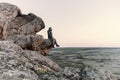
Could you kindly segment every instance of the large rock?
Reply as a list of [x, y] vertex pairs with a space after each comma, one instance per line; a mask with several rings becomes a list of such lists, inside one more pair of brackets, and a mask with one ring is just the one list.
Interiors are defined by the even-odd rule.
[[28, 36], [24, 35], [16, 35], [12, 36], [9, 36], [7, 40], [9, 40], [10, 42], [10, 40], [19, 45], [21, 48], [26, 49], [32, 50], [36, 50], [36, 49], [44, 40], [43, 36], [41, 35], [26, 35]]
[[0, 39], [3, 39], [3, 29], [5, 25], [7, 22], [12, 20], [16, 18], [15, 17], [19, 14], [17, 13], [20, 13], [20, 10], [17, 6], [5, 3], [0, 3]]
[[[37, 47], [37, 51], [40, 51], [43, 56], [44, 54], [44, 56], [48, 54], [52, 47], [50, 39], [43, 39], [45, 40], [41, 43], [42, 44]], [[54, 45], [56, 40], [54, 39], [53, 39], [53, 40]]]
[[38, 76], [34, 73], [35, 72], [31, 70], [25, 66], [28, 60], [23, 55], [22, 57], [23, 52], [21, 47], [20, 49], [20, 47], [16, 45], [11, 42], [7, 41], [1, 41], [0, 44], [1, 45], [0, 48], [0, 80], [21, 80], [25, 79], [32, 80], [37, 80], [38, 78]]
[[45, 57], [37, 52], [35, 51], [25, 50], [24, 52], [26, 57], [29, 59], [30, 63], [34, 64], [36, 68], [37, 67], [42, 67], [46, 68], [47, 71], [51, 71], [52, 72], [61, 70], [61, 68], [57, 65], [59, 64], [57, 64], [51, 60], [49, 58]]
[[36, 51], [24, 50], [19, 46], [9, 41], [0, 41], [0, 80], [117, 80], [113, 75], [113, 74], [108, 71], [97, 70], [93, 69], [90, 67], [85, 66], [82, 68], [78, 68], [66, 67], [63, 69], [62, 69], [54, 62], [46, 57], [43, 56], [37, 52]]
[[23, 14], [22, 14], [20, 10], [17, 6], [6, 3], [0, 3], [0, 38], [1, 40], [5, 39], [10, 36], [19, 35], [34, 35], [45, 27], [45, 25], [43, 21], [40, 17], [38, 17], [35, 15], [31, 13], [27, 15]]
[[17, 6], [5, 3], [0, 3], [0, 21], [2, 22], [6, 22], [14, 19], [18, 14], [19, 12], [20, 14], [20, 10]]
[[37, 52], [35, 51], [25, 50], [27, 51], [21, 50], [23, 49], [19, 46], [9, 41], [0, 41], [0, 80], [38, 80], [39, 78], [37, 74], [37, 70], [39, 69], [43, 69], [47, 72], [53, 73], [60, 70], [60, 68], [56, 63], [49, 59], [43, 56]]
[[44, 22], [43, 21], [40, 17], [37, 16], [32, 13], [27, 14], [29, 15], [22, 14], [20, 9], [16, 6], [11, 4], [5, 3], [0, 3], [0, 40], [10, 40], [19, 45], [20, 46], [22, 47], [20, 48], [27, 49], [38, 51], [40, 52], [42, 50], [38, 50], [38, 48], [37, 48], [44, 40], [43, 36], [41, 35], [37, 35], [36, 33], [42, 30], [45, 26]]
[[14, 20], [10, 21], [7, 22], [3, 29], [4, 29], [3, 34], [4, 39], [5, 39], [9, 36], [18, 35], [34, 35], [45, 27], [44, 23], [41, 18], [38, 17], [31, 13], [27, 15], [21, 15], [23, 14], [18, 15]]

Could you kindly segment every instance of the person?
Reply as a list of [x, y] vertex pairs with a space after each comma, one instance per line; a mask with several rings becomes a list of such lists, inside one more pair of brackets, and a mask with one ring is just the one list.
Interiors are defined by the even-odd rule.
[[49, 27], [48, 32], [47, 30], [48, 38], [51, 42], [51, 45], [54, 49], [54, 43], [58, 48], [59, 46], [56, 41], [57, 40], [53, 38], [52, 29], [52, 27]]

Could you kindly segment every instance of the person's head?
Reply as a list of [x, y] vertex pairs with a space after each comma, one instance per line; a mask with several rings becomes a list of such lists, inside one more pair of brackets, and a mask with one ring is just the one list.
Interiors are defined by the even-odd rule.
[[52, 31], [52, 27], [49, 27], [49, 30]]

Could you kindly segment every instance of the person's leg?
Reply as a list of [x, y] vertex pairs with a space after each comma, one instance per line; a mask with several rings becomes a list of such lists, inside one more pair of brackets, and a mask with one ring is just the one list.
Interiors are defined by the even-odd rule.
[[55, 38], [54, 41], [55, 39], [55, 45], [58, 47], [60, 47], [57, 42]]
[[52, 48], [53, 47], [54, 49], [54, 42], [53, 38], [50, 38]]

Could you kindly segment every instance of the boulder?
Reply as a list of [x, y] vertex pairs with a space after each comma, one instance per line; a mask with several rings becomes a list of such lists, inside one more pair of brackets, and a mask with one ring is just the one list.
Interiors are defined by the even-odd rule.
[[43, 56], [39, 53], [35, 51], [28, 50], [24, 50], [19, 46], [10, 41], [0, 41], [0, 80], [38, 80], [39, 78], [37, 74], [38, 69], [42, 68], [43, 69], [47, 72], [52, 73], [53, 73], [60, 70], [61, 68], [54, 62], [46, 57]]
[[40, 17], [38, 17], [32, 13], [27, 14], [29, 15], [22, 14], [20, 9], [16, 6], [11, 4], [5, 3], [0, 3], [0, 38], [1, 40], [5, 39], [4, 40], [10, 36], [19, 35], [36, 35], [36, 33], [43, 29], [45, 26], [44, 22], [43, 21]]
[[41, 44], [44, 40], [43, 36], [41, 35], [15, 35], [13, 36], [9, 36], [7, 39], [7, 40], [12, 41], [21, 47], [21, 48], [26, 49], [32, 50], [36, 50], [36, 49], [40, 44], [41, 46]]
[[37, 80], [38, 78], [39, 77], [35, 74], [36, 73], [25, 66], [28, 60], [23, 55], [22, 57], [23, 52], [22, 48], [20, 46], [16, 45], [13, 43], [9, 41], [0, 41], [0, 80], [24, 80], [22, 79]]
[[37, 16], [32, 13], [27, 14], [29, 15], [23, 14], [22, 14], [20, 9], [16, 6], [11, 4], [5, 3], [0, 3], [0, 40], [8, 40], [12, 41], [18, 45], [21, 46], [22, 49], [26, 49], [38, 51], [42, 51], [41, 50], [37, 50], [41, 48], [37, 48], [44, 40], [43, 36], [41, 35], [35, 34], [38, 32], [42, 30], [45, 26], [44, 22], [43, 21], [40, 17]]
[[[46, 55], [48, 54], [52, 47], [51, 42], [49, 39], [43, 39], [45, 40], [41, 43], [42, 44], [38, 46], [37, 49], [37, 50], [41, 52], [41, 54], [45, 56]], [[54, 40], [53, 42], [55, 45], [55, 41], [57, 40], [53, 39]]]
[[41, 18], [34, 15], [35, 14], [29, 13], [31, 14], [25, 15], [21, 14], [19, 15], [14, 19], [10, 21], [6, 22], [5, 26], [3, 28], [3, 38], [5, 39], [10, 36], [19, 35], [36, 35], [36, 33], [43, 29], [45, 27], [44, 23]]
[[21, 13], [20, 9], [17, 7], [17, 6], [6, 3], [0, 3], [0, 40], [4, 39], [3, 38], [3, 29], [5, 25], [7, 22], [12, 20], [16, 18], [15, 17], [19, 14], [17, 13]]
[[4, 22], [3, 23], [14, 19], [21, 11], [20, 10], [17, 6], [11, 4], [5, 3], [0, 3], [0, 22]]

